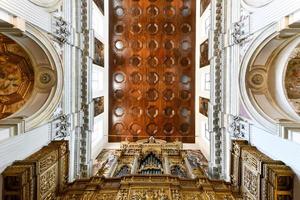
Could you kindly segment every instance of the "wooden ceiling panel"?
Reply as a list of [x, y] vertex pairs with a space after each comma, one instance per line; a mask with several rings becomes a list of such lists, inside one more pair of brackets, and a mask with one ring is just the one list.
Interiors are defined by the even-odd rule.
[[119, 142], [127, 139], [131, 141], [147, 138], [151, 136], [169, 141], [179, 140], [183, 142], [193, 143], [195, 139], [194, 107], [195, 65], [195, 0], [111, 0], [110, 5], [110, 113], [110, 121], [109, 142]]

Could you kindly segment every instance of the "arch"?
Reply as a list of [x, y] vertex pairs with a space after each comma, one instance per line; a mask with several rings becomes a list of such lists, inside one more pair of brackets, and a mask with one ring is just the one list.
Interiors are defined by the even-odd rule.
[[275, 134], [279, 134], [278, 126], [282, 121], [299, 122], [300, 118], [290, 104], [285, 91], [284, 80], [289, 58], [293, 50], [300, 42], [300, 37], [296, 34], [290, 34], [288, 30], [284, 30], [278, 32], [279, 23], [274, 23], [268, 27], [259, 34], [249, 47], [243, 59], [239, 75], [240, 91], [242, 102], [247, 109], [252, 118], [264, 129]]
[[[29, 57], [34, 71], [34, 87], [32, 95], [23, 107], [16, 112], [1, 121], [1, 125], [6, 124], [14, 125], [22, 123], [25, 132], [30, 130], [47, 122], [51, 118], [61, 99], [63, 87], [63, 73], [61, 60], [59, 55], [49, 38], [43, 33], [32, 25], [26, 24], [26, 32], [7, 31], [2, 33], [4, 35], [10, 38], [22, 47]], [[15, 134], [21, 133], [19, 132]]]

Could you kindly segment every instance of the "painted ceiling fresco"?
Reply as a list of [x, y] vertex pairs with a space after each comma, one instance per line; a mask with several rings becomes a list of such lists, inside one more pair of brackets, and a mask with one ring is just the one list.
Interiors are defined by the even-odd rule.
[[4, 35], [0, 35], [0, 119], [5, 118], [19, 110], [27, 101], [31, 95], [33, 89], [34, 79], [34, 73], [28, 56], [21, 46], [14, 41]]
[[299, 115], [300, 113], [300, 47], [297, 47], [293, 52], [287, 65], [285, 77], [285, 84], [286, 94], [289, 101], [292, 106]]

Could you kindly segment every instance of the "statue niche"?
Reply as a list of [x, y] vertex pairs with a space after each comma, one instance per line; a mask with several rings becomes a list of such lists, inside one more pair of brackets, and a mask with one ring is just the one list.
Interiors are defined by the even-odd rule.
[[152, 152], [151, 152], [143, 159], [142, 160], [139, 167], [139, 174], [146, 175], [159, 175], [163, 174], [163, 166], [161, 160]]

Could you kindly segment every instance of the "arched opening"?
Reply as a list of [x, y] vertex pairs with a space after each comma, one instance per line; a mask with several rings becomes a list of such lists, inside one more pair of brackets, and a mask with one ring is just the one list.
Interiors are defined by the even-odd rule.
[[300, 41], [299, 35], [295, 33], [291, 34], [288, 29], [276, 32], [274, 26], [266, 30], [266, 31], [252, 43], [253, 48], [249, 48], [249, 52], [245, 56], [243, 65], [241, 69], [240, 83], [241, 85], [240, 91], [242, 96], [243, 102], [248, 109], [249, 113], [261, 126], [266, 128], [275, 134], [280, 134], [280, 126], [284, 127], [288, 123], [297, 123], [300, 121], [299, 110], [299, 81], [298, 70], [299, 66], [298, 61], [298, 52]]
[[1, 68], [0, 75], [0, 120], [0, 130], [6, 134], [2, 139], [29, 131], [36, 127], [44, 124], [52, 117], [61, 97], [62, 91], [62, 68], [59, 56], [48, 38], [32, 26], [28, 25], [26, 32], [8, 30], [0, 34], [0, 46], [1, 44], [0, 57]]

